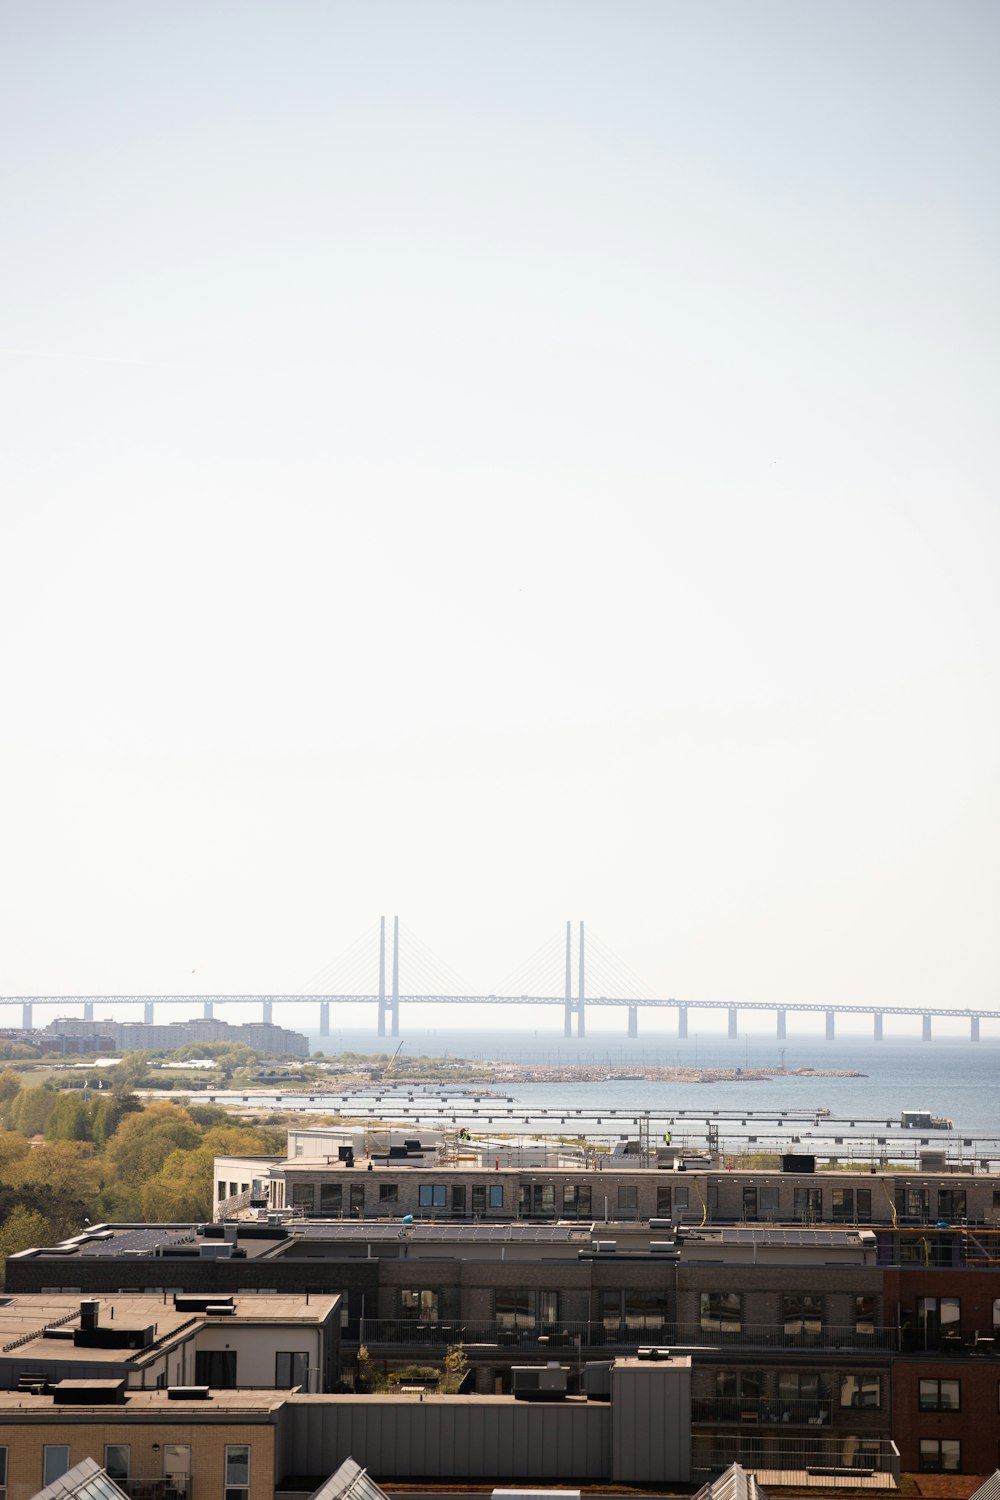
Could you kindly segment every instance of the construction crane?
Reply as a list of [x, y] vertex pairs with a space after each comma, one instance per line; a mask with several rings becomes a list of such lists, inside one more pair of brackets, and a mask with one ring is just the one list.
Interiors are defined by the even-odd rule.
[[384, 1080], [394, 1067], [397, 1060], [404, 1045], [404, 1041], [400, 1041], [399, 1045], [391, 1058], [382, 1070], [380, 1074], [376, 1075], [380, 1080]]

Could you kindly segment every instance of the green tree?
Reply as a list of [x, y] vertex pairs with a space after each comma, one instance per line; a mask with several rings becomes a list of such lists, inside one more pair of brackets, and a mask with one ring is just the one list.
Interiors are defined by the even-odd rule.
[[58, 1095], [56, 1103], [45, 1128], [46, 1140], [88, 1141], [91, 1137], [91, 1109], [88, 1101], [76, 1090], [64, 1090]]
[[444, 1368], [439, 1387], [440, 1391], [445, 1394], [458, 1394], [468, 1370], [468, 1365], [463, 1345], [460, 1343], [447, 1346], [443, 1362]]
[[0, 1278], [4, 1276], [7, 1256], [38, 1245], [44, 1245], [49, 1238], [49, 1223], [44, 1215], [21, 1204], [15, 1204], [0, 1226]]
[[10, 1107], [10, 1124], [28, 1138], [44, 1133], [49, 1119], [56, 1106], [57, 1100], [57, 1093], [46, 1084], [23, 1089], [15, 1096]]
[[150, 1222], [171, 1222], [207, 1219], [211, 1217], [214, 1152], [202, 1146], [193, 1150], [176, 1150], [167, 1157], [160, 1172], [140, 1186], [139, 1196], [143, 1219]]

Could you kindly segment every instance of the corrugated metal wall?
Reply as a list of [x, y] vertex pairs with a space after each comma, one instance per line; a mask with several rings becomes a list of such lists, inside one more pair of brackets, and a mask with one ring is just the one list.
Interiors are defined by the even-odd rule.
[[689, 1481], [691, 1474], [691, 1361], [664, 1364], [634, 1361], [617, 1361], [612, 1370], [612, 1477], [616, 1482], [640, 1482]]
[[610, 1406], [603, 1403], [550, 1403], [446, 1397], [424, 1399], [383, 1397], [364, 1399], [290, 1400], [281, 1413], [287, 1476], [331, 1474], [348, 1455], [377, 1477], [516, 1479], [607, 1479], [612, 1471]]

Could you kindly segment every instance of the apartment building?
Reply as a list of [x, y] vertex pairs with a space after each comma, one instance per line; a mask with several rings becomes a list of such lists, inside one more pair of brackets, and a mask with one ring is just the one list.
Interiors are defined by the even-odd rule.
[[119, 1386], [125, 1391], [199, 1385], [220, 1389], [240, 1386], [321, 1391], [333, 1389], [339, 1381], [340, 1313], [336, 1296], [288, 1295], [243, 1296], [232, 1294], [164, 1291], [113, 1293], [98, 1298], [52, 1292], [9, 1295], [0, 1302], [0, 1390], [22, 1390], [68, 1382]]

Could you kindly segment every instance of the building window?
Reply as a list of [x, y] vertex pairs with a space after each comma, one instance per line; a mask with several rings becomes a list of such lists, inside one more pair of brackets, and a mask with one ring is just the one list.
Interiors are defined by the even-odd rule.
[[777, 1185], [762, 1185], [759, 1190], [758, 1201], [759, 1217], [763, 1219], [777, 1217], [779, 1209], [779, 1189]]
[[535, 1317], [533, 1293], [527, 1290], [509, 1289], [498, 1289], [494, 1294], [494, 1319], [504, 1329], [511, 1330], [532, 1329], [535, 1325]]
[[757, 1400], [763, 1395], [763, 1381], [760, 1371], [717, 1371], [715, 1378], [715, 1393], [717, 1398], [741, 1398], [745, 1400]]
[[555, 1189], [553, 1184], [530, 1183], [526, 1184], [522, 1183], [519, 1192], [519, 1203], [521, 1217], [540, 1217], [555, 1218]]
[[418, 1196], [418, 1203], [421, 1208], [443, 1208], [447, 1206], [447, 1187], [443, 1184], [434, 1184], [424, 1183], [419, 1185]]
[[404, 1319], [423, 1322], [437, 1322], [439, 1306], [438, 1292], [434, 1289], [421, 1289], [417, 1290], [400, 1290], [400, 1307], [401, 1315]]
[[735, 1334], [741, 1332], [741, 1317], [742, 1309], [740, 1293], [709, 1291], [700, 1293], [700, 1326], [703, 1331], [708, 1331]]
[[941, 1188], [938, 1192], [938, 1219], [945, 1220], [952, 1222], [966, 1217], [966, 1193], [964, 1189]]
[[5, 1493], [8, 1475], [7, 1471], [8, 1467], [7, 1461], [8, 1457], [8, 1450], [6, 1446], [0, 1446], [0, 1489]]
[[628, 1291], [624, 1292], [624, 1319], [626, 1327], [633, 1330], [659, 1331], [664, 1323], [666, 1314], [666, 1299], [663, 1293], [651, 1291]]
[[452, 1188], [452, 1198], [451, 1211], [453, 1216], [460, 1217], [464, 1217], [466, 1213], [467, 1198], [466, 1184], [455, 1184]]
[[308, 1390], [308, 1353], [303, 1351], [278, 1351], [275, 1357], [275, 1386], [279, 1389], [289, 1389], [300, 1386]]
[[656, 1191], [656, 1216], [660, 1218], [668, 1218], [672, 1217], [671, 1200], [671, 1189], [669, 1185], [664, 1186], [658, 1185]]
[[44, 1445], [43, 1450], [42, 1487], [47, 1486], [63, 1476], [69, 1468], [69, 1446], [61, 1443], [56, 1445]]
[[559, 1294], [555, 1291], [542, 1291], [539, 1295], [539, 1316], [543, 1325], [552, 1326], [559, 1322]]
[[817, 1187], [808, 1187], [796, 1186], [793, 1191], [793, 1217], [801, 1221], [814, 1221], [822, 1218], [822, 1189]]
[[[502, 1210], [504, 1205], [504, 1189], [502, 1184], [491, 1184], [488, 1189], [489, 1203], [490, 1210]], [[589, 1205], [589, 1194], [590, 1190], [588, 1186], [586, 1190], [588, 1197], [588, 1207]]]
[[237, 1351], [221, 1349], [198, 1350], [195, 1355], [195, 1384], [208, 1386], [213, 1389], [235, 1389], [237, 1385]]
[[810, 1294], [784, 1294], [781, 1299], [782, 1311], [783, 1331], [785, 1339], [800, 1342], [811, 1342], [820, 1340], [822, 1330], [823, 1308], [822, 1297]]
[[856, 1334], [868, 1337], [874, 1335], [876, 1324], [877, 1307], [875, 1297], [868, 1295], [859, 1295], [855, 1297], [854, 1324]]
[[924, 1411], [960, 1411], [960, 1381], [955, 1379], [921, 1378], [919, 1382], [919, 1410]]
[[833, 1222], [854, 1222], [855, 1217], [854, 1202], [854, 1189], [832, 1189], [831, 1217]]
[[315, 1201], [315, 1185], [310, 1182], [305, 1183], [293, 1183], [291, 1208], [310, 1214], [314, 1211]]
[[778, 1377], [778, 1395], [782, 1410], [782, 1420], [786, 1418], [791, 1421], [807, 1419], [820, 1413], [820, 1403], [821, 1395], [819, 1375], [810, 1372], [788, 1371], [780, 1371]]
[[637, 1213], [638, 1203], [638, 1197], [637, 1186], [624, 1184], [618, 1187], [618, 1211], [620, 1215], [632, 1217]]
[[591, 1188], [589, 1184], [582, 1185], [569, 1183], [565, 1183], [563, 1187], [563, 1218], [591, 1218]]
[[920, 1440], [920, 1472], [961, 1472], [961, 1443], [956, 1439], [925, 1438]]
[[923, 1297], [917, 1299], [917, 1317], [919, 1342], [925, 1347], [936, 1347], [940, 1344], [954, 1344], [960, 1341], [960, 1299], [953, 1297]]
[[881, 1404], [881, 1383], [879, 1374], [863, 1373], [841, 1374], [840, 1381], [840, 1407], [871, 1409], [879, 1408]]
[[718, 1213], [719, 1207], [719, 1186], [717, 1182], [712, 1181], [707, 1184], [706, 1198], [707, 1196], [706, 1208], [710, 1216]]
[[217, 1201], [221, 1202], [225, 1200], [227, 1196], [227, 1184], [223, 1181], [219, 1181], [217, 1184]]
[[104, 1466], [107, 1476], [113, 1480], [128, 1480], [130, 1476], [130, 1444], [106, 1444], [104, 1451]]
[[872, 1197], [870, 1188], [861, 1188], [856, 1191], [856, 1219], [858, 1223], [870, 1223], [872, 1215]]
[[674, 1202], [675, 1210], [679, 1212], [686, 1212], [689, 1208], [690, 1188], [686, 1185], [674, 1185]]
[[929, 1215], [929, 1190], [925, 1187], [915, 1187], [910, 1184], [895, 1188], [895, 1207], [897, 1216], [920, 1222], [927, 1222]]
[[379, 1203], [398, 1203], [398, 1184], [394, 1183], [379, 1182]]
[[350, 1188], [350, 1214], [352, 1218], [363, 1218], [365, 1207], [365, 1188], [363, 1183], [351, 1183]]
[[250, 1480], [250, 1446], [246, 1444], [227, 1444], [225, 1450], [224, 1481], [224, 1500], [247, 1500]]
[[742, 1217], [747, 1220], [756, 1220], [758, 1216], [758, 1196], [756, 1187], [744, 1185], [742, 1191]]
[[342, 1213], [343, 1199], [343, 1189], [341, 1183], [320, 1183], [320, 1213], [325, 1216], [338, 1216]]

